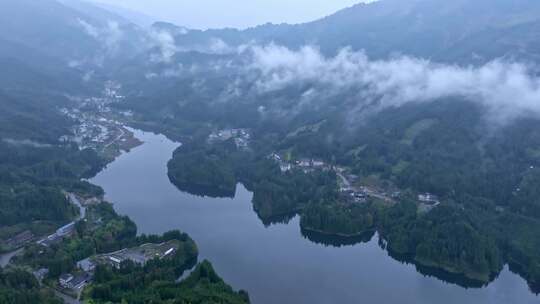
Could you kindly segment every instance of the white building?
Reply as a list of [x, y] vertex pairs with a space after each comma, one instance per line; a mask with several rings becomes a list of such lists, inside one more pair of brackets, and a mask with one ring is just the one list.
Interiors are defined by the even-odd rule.
[[118, 269], [120, 268], [120, 264], [121, 264], [123, 260], [117, 257], [113, 256], [109, 256], [109, 261], [111, 262], [112, 266]]
[[62, 287], [67, 288], [71, 288], [71, 284], [69, 284], [73, 281], [74, 277], [73, 275], [69, 274], [62, 274], [59, 279], [59, 283]]
[[56, 231], [57, 236], [62, 237], [71, 234], [75, 229], [75, 222], [72, 222], [60, 228]]
[[420, 202], [429, 203], [437, 203], [439, 202], [439, 198], [436, 196], [432, 194], [428, 193], [423, 193], [425, 194], [420, 194], [418, 195], [418, 199]]

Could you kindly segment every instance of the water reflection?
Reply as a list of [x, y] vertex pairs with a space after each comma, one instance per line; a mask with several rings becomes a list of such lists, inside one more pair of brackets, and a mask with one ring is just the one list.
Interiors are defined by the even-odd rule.
[[262, 222], [265, 227], [269, 227], [273, 225], [278, 225], [283, 224], [281, 225], [286, 225], [290, 223], [292, 219], [293, 219], [298, 215], [295, 213], [293, 213], [281, 215], [277, 215], [269, 217], [261, 217], [259, 213], [254, 209], [253, 208], [253, 212], [257, 215], [258, 219]]
[[216, 187], [197, 185], [182, 183], [176, 183], [175, 186], [181, 191], [197, 196], [201, 197], [218, 198], [234, 198], [236, 191], [236, 187], [231, 190], [220, 189]]
[[[440, 268], [431, 267], [422, 265], [416, 262], [413, 256], [402, 255], [387, 249], [386, 243], [381, 239], [378, 238], [380, 247], [384, 250], [388, 250], [389, 256], [402, 263], [407, 264], [414, 265], [417, 271], [427, 277], [431, 277], [465, 288], [482, 288], [487, 286], [497, 278], [498, 273], [493, 273], [488, 283], [482, 281], [469, 278], [461, 274], [452, 273]], [[300, 227], [302, 236], [313, 243], [336, 248], [347, 246], [353, 246], [370, 242], [376, 233], [376, 230], [364, 232], [360, 235], [350, 236], [333, 235], [318, 231], [306, 229]], [[181, 184], [175, 183], [175, 186], [181, 191], [203, 198], [235, 198], [236, 188], [234, 186], [234, 192], [223, 190], [216, 187], [206, 187], [190, 184]], [[263, 217], [253, 208], [254, 212], [265, 227], [269, 227], [273, 225], [287, 225], [300, 214], [295, 213], [276, 215], [269, 217]]]
[[309, 303], [314, 304], [342, 303], [421, 304], [483, 304], [528, 304], [539, 303], [539, 298], [530, 292], [524, 280], [505, 268], [491, 284], [480, 288], [468, 289], [436, 279], [427, 271], [389, 256], [376, 235], [357, 240], [339, 240], [301, 231], [298, 217], [287, 216], [262, 222], [253, 210], [252, 195], [244, 186], [239, 185], [234, 198], [203, 198], [180, 191], [171, 184], [167, 176], [166, 165], [177, 145], [159, 135], [136, 132], [136, 136], [143, 140], [145, 144], [122, 156], [91, 181], [105, 188], [107, 200], [113, 201], [118, 212], [129, 216], [136, 222], [141, 233], [158, 234], [174, 229], [179, 229], [189, 234], [197, 243], [200, 250], [200, 258], [210, 260], [220, 275], [236, 289], [244, 289], [249, 292], [253, 303], [260, 304], [282, 303], [287, 304]]
[[326, 246], [337, 247], [337, 248], [345, 246], [353, 246], [359, 244], [366, 243], [370, 242], [375, 234], [375, 231], [369, 231], [357, 236], [348, 237], [342, 236], [330, 235], [315, 231], [303, 229], [301, 229], [301, 233], [303, 237], [309, 240], [314, 243], [319, 244]]
[[417, 271], [427, 277], [431, 277], [465, 288], [482, 288], [487, 286], [496, 279], [498, 275], [496, 273], [491, 277], [489, 282], [487, 283], [481, 281], [468, 278], [462, 274], [451, 273], [439, 268], [430, 267], [419, 264], [415, 261], [413, 257], [405, 255], [401, 255], [397, 253], [387, 249], [383, 241], [380, 239], [379, 244], [381, 248], [386, 249], [390, 257], [404, 264], [414, 265]]

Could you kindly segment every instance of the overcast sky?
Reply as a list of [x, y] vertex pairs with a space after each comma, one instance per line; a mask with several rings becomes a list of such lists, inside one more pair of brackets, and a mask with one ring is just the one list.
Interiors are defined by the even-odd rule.
[[314, 20], [333, 13], [343, 8], [348, 7], [360, 2], [369, 2], [369, 0], [94, 0], [94, 1], [113, 5], [138, 11], [165, 21], [192, 28], [217, 28], [230, 27], [243, 28], [269, 22], [276, 23], [299, 23]]

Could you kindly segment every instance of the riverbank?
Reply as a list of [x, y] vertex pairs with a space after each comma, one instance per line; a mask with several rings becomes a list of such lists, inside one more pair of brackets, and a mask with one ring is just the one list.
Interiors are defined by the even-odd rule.
[[301, 226], [301, 229], [306, 232], [316, 233], [322, 235], [329, 237], [334, 237], [348, 239], [346, 238], [352, 239], [356, 239], [365, 235], [369, 234], [373, 235], [376, 231], [372, 229], [365, 230], [361, 232], [350, 234], [340, 233], [330, 232], [313, 228]]
[[20, 254], [24, 251], [24, 248], [20, 248], [11, 252], [5, 253], [0, 255], [0, 268], [4, 268], [10, 264], [12, 258]]
[[445, 304], [477, 304], [481, 303], [500, 304], [514, 303], [527, 304], [537, 303], [538, 298], [531, 293], [523, 279], [505, 269], [496, 280], [487, 287], [464, 288], [421, 273], [414, 265], [406, 264], [388, 256], [388, 252], [378, 244], [378, 238], [371, 237], [351, 244], [333, 245], [326, 240], [319, 242], [302, 234], [298, 216], [264, 225], [253, 210], [253, 194], [239, 183], [234, 198], [215, 198], [194, 196], [180, 191], [168, 181], [166, 165], [174, 151], [179, 145], [162, 135], [138, 131], [134, 132], [145, 144], [121, 156], [90, 181], [102, 187], [106, 193], [105, 198], [113, 202], [118, 213], [128, 215], [137, 225], [140, 233], [161, 233], [173, 229], [179, 229], [189, 234], [198, 244], [201, 258], [210, 260], [219, 274], [236, 289], [246, 289], [254, 303], [263, 304], [283, 303], [287, 304], [308, 303], [312, 304], [374, 302], [389, 304], [413, 303], [422, 304], [440, 303]]
[[451, 275], [456, 276], [460, 276], [464, 278], [464, 280], [469, 280], [481, 285], [486, 285], [492, 281], [496, 277], [500, 270], [496, 273], [488, 272], [477, 272], [469, 270], [460, 270], [455, 267], [448, 265], [441, 264], [431, 260], [423, 259], [415, 257], [414, 262], [423, 267], [431, 268], [440, 272], [445, 272]]

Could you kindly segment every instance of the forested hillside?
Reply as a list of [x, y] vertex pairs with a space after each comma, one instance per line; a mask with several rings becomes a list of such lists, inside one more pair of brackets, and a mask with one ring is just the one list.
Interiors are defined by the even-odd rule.
[[[125, 125], [163, 133], [184, 143], [169, 163], [169, 178], [179, 188], [198, 195], [233, 196], [238, 181], [254, 192], [253, 207], [265, 225], [299, 216], [303, 232], [355, 238], [378, 230], [383, 246], [400, 259], [484, 283], [491, 281], [506, 264], [525, 278], [534, 291], [540, 290], [540, 169], [540, 83], [536, 61], [540, 58], [540, 2], [532, 0], [402, 0], [382, 0], [368, 4], [359, 4], [322, 19], [303, 24], [268, 24], [245, 30], [221, 29], [200, 31], [160, 22], [146, 30], [104, 9], [80, 1], [7, 1], [0, 2], [0, 171], [0, 237], [5, 240], [27, 229], [42, 235], [76, 218], [77, 210], [67, 201], [64, 191], [93, 196], [103, 195], [101, 190], [81, 180], [97, 173], [106, 163], [104, 153], [60, 138], [72, 135], [73, 127], [82, 123], [60, 109], [76, 109], [82, 116], [98, 109]], [[87, 297], [99, 302], [130, 300], [144, 293], [148, 300], [169, 303], [174, 297], [184, 302], [209, 301], [229, 303], [247, 302], [245, 294], [234, 292], [203, 262], [183, 284], [176, 284], [166, 265], [149, 265], [150, 277], [142, 269], [128, 264], [124, 270], [101, 269], [98, 283]], [[218, 131], [238, 129], [249, 130], [250, 140], [213, 142], [209, 138]], [[8, 304], [20, 286], [28, 286], [27, 302], [41, 290], [24, 276], [8, 297]], [[141, 278], [138, 292], [118, 288], [115, 282], [134, 284], [132, 277]], [[109, 93], [118, 101], [99, 105], [95, 97]], [[365, 189], [352, 202], [347, 187]], [[103, 93], [106, 82], [118, 84], [118, 91]], [[0, 286], [9, 286], [11, 273], [1, 274]], [[322, 162], [317, 170], [306, 169], [301, 163]], [[134, 233], [127, 218], [119, 225]], [[437, 199], [422, 201], [426, 194]], [[118, 249], [105, 241], [107, 249]]]

